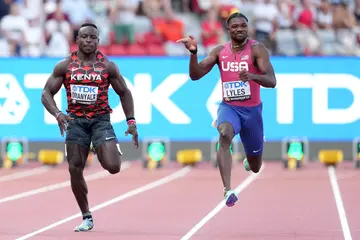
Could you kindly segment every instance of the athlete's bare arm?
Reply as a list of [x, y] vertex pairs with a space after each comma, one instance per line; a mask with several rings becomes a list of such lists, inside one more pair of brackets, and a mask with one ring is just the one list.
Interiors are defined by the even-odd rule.
[[218, 58], [219, 54], [223, 47], [223, 45], [219, 45], [213, 49], [212, 50], [207, 57], [202, 60], [202, 61], [198, 62], [198, 58], [196, 54], [191, 54], [190, 59], [189, 70], [190, 78], [195, 81], [200, 79], [204, 76], [209, 72], [210, 72], [214, 65], [218, 62]]
[[255, 64], [258, 68], [263, 74], [255, 75], [253, 76], [253, 80], [259, 84], [264, 87], [270, 88], [274, 88], [275, 87], [277, 82], [273, 67], [270, 61], [270, 57], [268, 52], [266, 48], [262, 43], [255, 44], [257, 45], [252, 46], [252, 52], [254, 60], [255, 60]]
[[64, 59], [56, 64], [51, 75], [49, 77], [46, 83], [42, 93], [42, 97], [41, 99], [42, 103], [49, 113], [55, 116], [60, 111], [56, 105], [55, 101], [54, 100], [54, 95], [60, 90], [64, 80], [65, 79], [66, 69], [68, 65], [68, 59]]
[[276, 85], [276, 79], [273, 67], [270, 61], [270, 57], [268, 52], [266, 48], [263, 44], [259, 42], [251, 46], [252, 54], [252, 58], [255, 66], [260, 70], [261, 74], [257, 74], [251, 73], [245, 70], [241, 70], [239, 73], [239, 79], [242, 81], [247, 81], [251, 80], [254, 81], [260, 85], [267, 88], [274, 88]]
[[[209, 53], [209, 55], [199, 63], [198, 61], [197, 54], [191, 54], [190, 58], [189, 69], [189, 74], [191, 79], [195, 81], [200, 79], [209, 72], [218, 61], [218, 57], [220, 52], [224, 45], [220, 45], [216, 47]], [[197, 50], [197, 43], [196, 39], [192, 36], [188, 36], [188, 37], [177, 40], [177, 42], [182, 43], [183, 43], [186, 48], [190, 51], [193, 51]]]
[[118, 68], [114, 62], [110, 61], [108, 61], [107, 65], [107, 69], [109, 73], [109, 80], [115, 92], [119, 95], [120, 99], [123, 109], [126, 118], [133, 118], [134, 116], [134, 106], [132, 94], [130, 90], [128, 88], [124, 79], [120, 73]]

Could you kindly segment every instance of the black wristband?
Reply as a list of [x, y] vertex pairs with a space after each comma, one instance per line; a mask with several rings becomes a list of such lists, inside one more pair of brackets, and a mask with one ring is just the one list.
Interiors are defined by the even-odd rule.
[[189, 50], [189, 52], [193, 54], [197, 54], [198, 50], [197, 48], [194, 50]]
[[134, 117], [130, 117], [125, 120], [127, 121], [132, 120], [136, 120], [135, 119]]

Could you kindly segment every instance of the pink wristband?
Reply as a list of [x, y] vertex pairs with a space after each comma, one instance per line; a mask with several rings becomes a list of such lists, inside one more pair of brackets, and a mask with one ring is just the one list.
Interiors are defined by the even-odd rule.
[[132, 119], [133, 120], [128, 120], [127, 123], [129, 125], [136, 125], [136, 121]]

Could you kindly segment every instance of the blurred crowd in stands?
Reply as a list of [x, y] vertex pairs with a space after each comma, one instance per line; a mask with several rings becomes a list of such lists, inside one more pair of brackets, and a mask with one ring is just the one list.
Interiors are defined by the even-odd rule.
[[99, 49], [109, 55], [166, 55], [175, 56], [188, 54], [184, 49], [182, 45], [174, 42], [180, 38], [191, 34], [197, 38], [199, 46], [199, 54], [206, 54], [216, 45], [228, 40], [225, 20], [232, 13], [238, 11], [246, 15], [249, 20], [249, 32], [250, 36], [264, 43], [273, 55], [297, 56], [302, 55], [336, 55], [359, 56], [360, 42], [360, 0], [0, 0], [0, 56], [22, 56], [37, 57], [42, 56], [63, 57], [76, 48], [75, 40], [80, 25], [85, 22], [91, 22], [96, 24], [100, 31], [100, 40]]

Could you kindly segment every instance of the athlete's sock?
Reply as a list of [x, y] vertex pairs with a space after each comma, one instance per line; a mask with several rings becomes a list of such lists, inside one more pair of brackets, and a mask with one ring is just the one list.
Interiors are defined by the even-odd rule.
[[92, 220], [92, 216], [91, 212], [86, 212], [88, 213], [83, 213], [82, 216], [83, 219], [87, 219]]
[[227, 192], [231, 190], [232, 189], [228, 189], [224, 188], [224, 197], [227, 193]]

